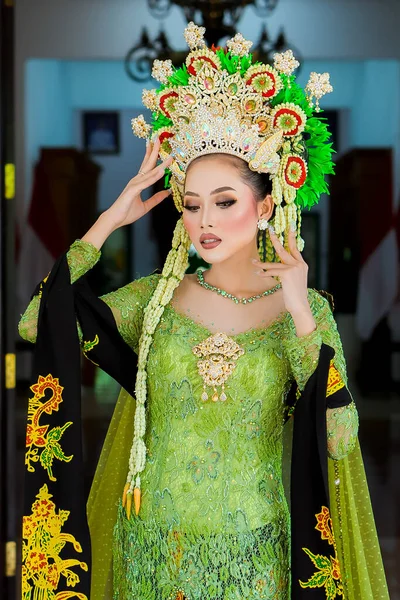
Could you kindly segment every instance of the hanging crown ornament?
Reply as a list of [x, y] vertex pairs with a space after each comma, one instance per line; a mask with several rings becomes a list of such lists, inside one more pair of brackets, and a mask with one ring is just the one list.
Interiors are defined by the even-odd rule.
[[145, 138], [160, 137], [160, 156], [163, 160], [172, 155], [173, 159], [167, 180], [171, 186], [176, 207], [181, 213], [183, 188], [187, 169], [193, 160], [207, 154], [224, 153], [242, 158], [254, 172], [267, 173], [272, 181], [272, 196], [276, 207], [272, 225], [282, 242], [293, 222], [297, 228], [297, 245], [302, 251], [304, 243], [300, 236], [301, 209], [317, 203], [321, 194], [329, 191], [324, 175], [333, 173], [332, 146], [329, 142], [330, 135], [325, 120], [315, 114], [320, 111], [319, 102], [322, 97], [333, 90], [327, 73], [321, 74], [313, 73], [304, 91], [296, 82], [294, 72], [299, 65], [291, 50], [274, 55], [274, 64], [253, 63], [250, 51], [252, 44], [239, 33], [227, 42], [227, 48], [207, 48], [204, 39], [205, 28], [190, 22], [183, 34], [190, 50], [184, 65], [175, 70], [170, 60], [154, 60], [152, 76], [162, 84], [156, 90], [143, 90], [143, 104], [152, 111], [152, 124], [147, 124], [142, 115], [132, 120], [132, 129], [137, 136]]

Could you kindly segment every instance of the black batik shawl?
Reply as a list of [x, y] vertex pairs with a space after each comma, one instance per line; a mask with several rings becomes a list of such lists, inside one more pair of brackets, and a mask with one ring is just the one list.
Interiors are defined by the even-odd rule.
[[[24, 495], [22, 581], [23, 599], [65, 600], [71, 596], [83, 600], [110, 600], [110, 588], [97, 584], [96, 561], [92, 561], [91, 545], [96, 548], [96, 536], [104, 537], [105, 531], [98, 532], [95, 528], [89, 533], [84, 486], [81, 409], [81, 350], [76, 323], [78, 319], [82, 332], [82, 348], [84, 355], [115, 379], [132, 400], [134, 393], [137, 357], [119, 334], [111, 309], [91, 291], [85, 275], [72, 284], [65, 253], [58, 259], [49, 275], [35, 290], [41, 297], [27, 424], [26, 471]], [[328, 397], [326, 393], [333, 349], [322, 343], [318, 365], [291, 412], [294, 423], [291, 460], [291, 600], [309, 599], [386, 600], [388, 595], [373, 519], [370, 514], [369, 496], [359, 446], [345, 459], [336, 462], [327, 458], [326, 425], [326, 407], [341, 407], [351, 402], [351, 396], [344, 385]], [[123, 493], [121, 488], [103, 497], [100, 504], [106, 513], [106, 503]], [[117, 465], [124, 481], [127, 463]], [[294, 385], [289, 399], [296, 398]], [[357, 478], [357, 492], [351, 486]], [[109, 542], [110, 547], [112, 530], [108, 530]], [[362, 551], [367, 543], [369, 552]], [[354, 523], [361, 517], [363, 523]]]

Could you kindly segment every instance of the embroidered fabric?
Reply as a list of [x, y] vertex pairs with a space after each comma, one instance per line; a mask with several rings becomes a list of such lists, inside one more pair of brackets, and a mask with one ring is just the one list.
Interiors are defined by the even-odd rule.
[[[278, 597], [282, 600], [288, 600], [290, 592], [290, 521], [283, 485], [282, 463], [285, 399], [294, 379], [302, 390], [315, 368], [321, 342], [331, 345], [335, 349], [334, 365], [347, 383], [345, 363], [339, 335], [328, 302], [311, 288], [307, 296], [318, 328], [307, 336], [297, 337], [290, 313], [284, 313], [267, 327], [254, 329], [230, 336], [244, 351], [225, 384], [226, 401], [222, 402], [202, 401], [203, 381], [192, 348], [212, 334], [205, 326], [176, 311], [171, 304], [167, 305], [155, 333], [148, 360], [148, 390], [146, 446], [148, 450], [146, 466], [142, 474], [142, 503], [139, 515], [132, 514], [129, 522], [120, 505], [114, 532], [114, 599], [125, 600], [132, 598], [198, 600], [206, 597], [227, 600], [245, 597], [256, 600]], [[110, 306], [123, 339], [137, 352], [143, 313], [160, 276], [155, 274], [135, 281], [101, 298]], [[339, 460], [352, 450], [357, 433], [358, 422], [356, 408], [353, 402], [349, 407], [327, 410], [328, 445], [330, 456]], [[67, 254], [72, 278], [80, 276], [98, 261], [97, 253], [84, 247], [87, 243], [76, 240]], [[31, 341], [35, 339], [39, 303], [34, 297], [22, 318], [19, 329], [22, 336]]]

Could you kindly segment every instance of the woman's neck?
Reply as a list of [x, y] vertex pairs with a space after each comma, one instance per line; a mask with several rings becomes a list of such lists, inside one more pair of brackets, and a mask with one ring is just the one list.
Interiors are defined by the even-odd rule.
[[230, 293], [239, 296], [251, 295], [267, 289], [274, 286], [277, 282], [272, 278], [261, 278], [255, 273], [256, 267], [250, 260], [254, 258], [259, 259], [256, 248], [255, 251], [251, 251], [244, 253], [240, 256], [236, 254], [224, 261], [212, 265], [205, 276], [206, 282]]

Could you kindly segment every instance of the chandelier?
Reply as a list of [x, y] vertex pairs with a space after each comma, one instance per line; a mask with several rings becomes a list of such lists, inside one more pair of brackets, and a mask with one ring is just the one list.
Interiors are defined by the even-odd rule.
[[[166, 19], [173, 5], [180, 7], [188, 23], [192, 21], [206, 28], [205, 38], [209, 46], [222, 44], [226, 38], [233, 37], [237, 31], [236, 27], [245, 9], [251, 6], [259, 18], [267, 18], [277, 6], [279, 0], [147, 0], [150, 13], [157, 19]], [[159, 33], [153, 40], [144, 27], [138, 43], [129, 50], [125, 58], [125, 69], [129, 77], [138, 82], [150, 80], [153, 61], [156, 59], [163, 60], [170, 58], [175, 66], [180, 66], [185, 59], [187, 52], [171, 49], [166, 32], [162, 28]], [[252, 52], [256, 59], [267, 63], [271, 62], [273, 53], [289, 49], [283, 29], [281, 30], [275, 40], [271, 39], [265, 23], [263, 23], [258, 42]]]

